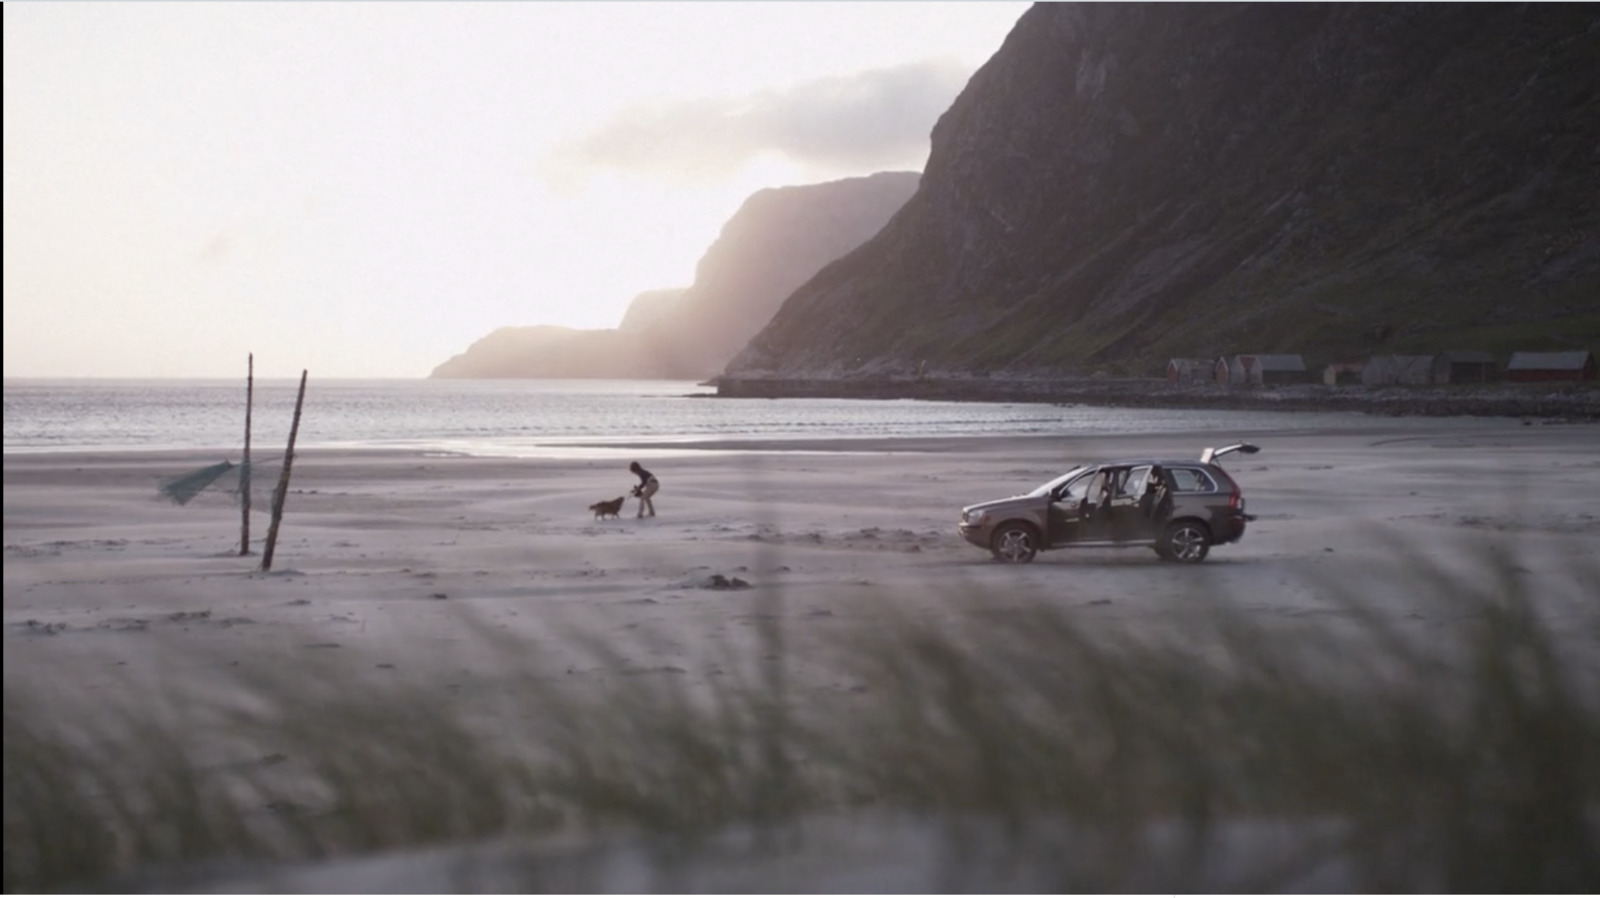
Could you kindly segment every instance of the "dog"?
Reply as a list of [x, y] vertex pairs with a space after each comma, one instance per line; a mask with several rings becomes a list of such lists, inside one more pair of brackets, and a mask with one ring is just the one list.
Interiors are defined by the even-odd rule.
[[614, 499], [598, 502], [589, 506], [596, 520], [602, 520], [607, 517], [620, 518], [620, 513], [626, 497], [618, 497]]

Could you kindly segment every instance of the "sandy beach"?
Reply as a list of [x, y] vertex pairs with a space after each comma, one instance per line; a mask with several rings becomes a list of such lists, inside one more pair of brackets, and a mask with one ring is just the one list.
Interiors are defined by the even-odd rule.
[[[157, 770], [255, 771], [296, 799], [234, 798], [240, 818], [327, 821], [300, 776], [340, 777], [318, 759], [367, 757], [419, 777], [419, 792], [378, 792], [362, 826], [428, 804], [433, 772], [479, 801], [472, 772], [502, 745], [556, 747], [568, 728], [593, 724], [596, 742], [579, 742], [576, 765], [619, 763], [648, 783], [659, 754], [633, 732], [732, 709], [735, 731], [766, 735], [763, 712], [739, 696], [776, 695], [803, 720], [848, 730], [915, 699], [895, 691], [926, 680], [850, 656], [873, 633], [881, 650], [921, 626], [975, 642], [974, 657], [1054, 655], [1048, 637], [1000, 628], [1039, 609], [1090, 641], [1153, 637], [1152, 646], [1196, 646], [1215, 665], [1206, 622], [1245, 623], [1251, 640], [1327, 648], [1338, 634], [1387, 632], [1449, 654], [1493, 612], [1467, 594], [1521, 589], [1548, 624], [1554, 646], [1590, 671], [1597, 647], [1593, 550], [1600, 531], [1600, 425], [1494, 419], [1352, 419], [1347, 428], [1216, 435], [783, 441], [567, 448], [552, 457], [509, 459], [384, 452], [305, 451], [297, 458], [272, 572], [258, 572], [268, 504], [257, 499], [250, 556], [238, 555], [239, 513], [231, 494], [213, 489], [180, 508], [157, 495], [162, 480], [217, 461], [210, 453], [12, 454], [5, 457], [4, 657], [8, 704], [18, 696], [69, 733], [130, 722], [132, 791]], [[1240, 544], [1217, 547], [1203, 565], [1167, 564], [1146, 548], [1061, 550], [1024, 565], [999, 564], [955, 533], [962, 505], [1025, 491], [1079, 461], [1186, 456], [1243, 437], [1261, 445], [1261, 454], [1225, 460], [1258, 518]], [[737, 892], [789, 881], [802, 891], [830, 882], [908, 883], [912, 892], [949, 887], [921, 858], [945, 852], [936, 831], [871, 830], [902, 854], [858, 847], [843, 868], [827, 846], [851, 825], [828, 817], [806, 855], [735, 855], [695, 868], [708, 877], [741, 870]], [[584, 841], [552, 842], [544, 872], [572, 860], [581, 889], [674, 890], [672, 878], [619, 842], [592, 856]], [[311, 867], [304, 891], [368, 890], [423, 875], [440, 890], [468, 889], [449, 850], [387, 865]], [[657, 518], [594, 520], [587, 505], [626, 493], [635, 456], [662, 479]], [[1216, 887], [1233, 891], [1279, 853], [1258, 835], [1228, 831], [1245, 853], [1218, 862]], [[258, 709], [254, 741], [186, 709], [249, 707], [263, 694], [292, 698], [288, 719]], [[697, 808], [669, 798], [696, 770], [691, 742], [666, 753], [665, 808]], [[1303, 871], [1302, 888], [1345, 891], [1365, 879], [1340, 866]], [[236, 869], [243, 891], [295, 889], [273, 871]], [[1400, 671], [1335, 650], [1334, 677]], [[166, 880], [157, 875], [118, 887], [215, 890], [220, 880]], [[476, 735], [433, 757], [427, 741], [454, 721]], [[1182, 703], [1148, 708], [1159, 731], [1190, 711]], [[1176, 861], [1158, 868], [1160, 884], [1199, 883]], [[404, 829], [374, 845], [436, 844]], [[898, 725], [887, 719], [860, 738], [895, 740]], [[1346, 741], [1381, 719], [1376, 708], [1338, 737]], [[520, 875], [522, 859], [468, 869]], [[175, 744], [182, 763], [161, 768], [162, 746]], [[492, 819], [463, 831], [500, 833]]]
[[[955, 521], [962, 505], [1025, 491], [1077, 461], [1150, 454], [1186, 457], [1233, 436], [827, 441], [656, 446], [636, 452], [663, 481], [656, 518], [637, 519], [630, 499], [621, 520], [595, 521], [586, 505], [627, 492], [629, 448], [570, 449], [564, 458], [509, 459], [318, 451], [298, 455], [272, 573], [258, 573], [268, 503], [256, 500], [250, 557], [238, 557], [239, 513], [229, 494], [212, 491], [179, 508], [156, 495], [159, 481], [218, 459], [204, 454], [8, 455], [5, 459], [5, 668], [7, 680], [38, 670], [69, 670], [72, 686], [110, 689], [142, 668], [181, 677], [260, 658], [275, 664], [339, 655], [364, 670], [404, 670], [440, 688], [470, 696], [479, 671], [470, 647], [475, 626], [513, 634], [573, 676], [715, 676], [703, 640], [739, 639], [761, 615], [778, 615], [796, 642], [797, 682], [817, 691], [852, 688], [803, 652], [807, 632], [870, 623], [885, 613], [935, 617], [1038, 602], [1080, 608], [1088, 619], [1156, 626], [1181, 614], [1196, 595], [1213, 596], [1276, 626], [1313, 626], [1339, 612], [1321, 594], [1327, 583], [1357, 584], [1394, 616], [1424, 628], [1436, 609], [1416, 607], [1402, 589], [1385, 594], [1384, 566], [1402, 552], [1448, 568], [1474, 563], [1463, 547], [1511, 547], [1555, 616], [1585, 594], [1572, 577], [1600, 534], [1600, 426], [1489, 419], [1354, 419], [1345, 431], [1244, 434], [1264, 450], [1229, 463], [1258, 519], [1240, 544], [1220, 547], [1199, 567], [1162, 563], [1147, 548], [1045, 552], [1033, 565], [1003, 566], [956, 536]], [[601, 635], [667, 634], [638, 643], [608, 671], [571, 647], [573, 628]]]

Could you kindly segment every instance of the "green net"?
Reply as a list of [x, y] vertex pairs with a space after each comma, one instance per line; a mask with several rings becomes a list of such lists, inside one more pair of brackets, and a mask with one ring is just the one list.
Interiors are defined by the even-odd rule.
[[242, 494], [244, 484], [248, 483], [253, 502], [266, 501], [275, 486], [282, 462], [262, 464], [254, 463], [246, 464], [222, 461], [161, 481], [157, 493], [177, 505], [185, 505], [204, 492], [229, 493], [236, 502]]
[[225, 476], [236, 467], [231, 461], [224, 461], [163, 481], [158, 489], [159, 493], [177, 505], [184, 505]]

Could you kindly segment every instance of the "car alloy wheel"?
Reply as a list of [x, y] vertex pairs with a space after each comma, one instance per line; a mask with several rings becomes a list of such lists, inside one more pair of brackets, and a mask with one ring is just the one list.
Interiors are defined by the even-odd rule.
[[1202, 524], [1190, 521], [1181, 521], [1170, 524], [1163, 535], [1162, 546], [1164, 548], [1163, 557], [1182, 563], [1196, 563], [1204, 560], [1208, 553], [1210, 544], [1210, 536]]
[[1024, 563], [1032, 561], [1038, 550], [1038, 540], [1036, 532], [1027, 524], [1006, 524], [997, 530], [992, 540], [992, 553], [996, 559], [1008, 563]]

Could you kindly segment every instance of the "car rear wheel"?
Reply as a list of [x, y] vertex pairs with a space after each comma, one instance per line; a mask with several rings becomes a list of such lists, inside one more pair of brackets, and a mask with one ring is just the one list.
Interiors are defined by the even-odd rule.
[[1023, 523], [1009, 523], [1001, 526], [995, 531], [991, 541], [991, 550], [994, 557], [1001, 562], [1010, 563], [1030, 563], [1038, 552], [1039, 538], [1037, 531], [1030, 525]]
[[1210, 535], [1204, 525], [1196, 521], [1178, 521], [1170, 524], [1165, 528], [1157, 550], [1161, 557], [1167, 560], [1183, 563], [1197, 563], [1203, 561], [1207, 556], [1211, 542]]

